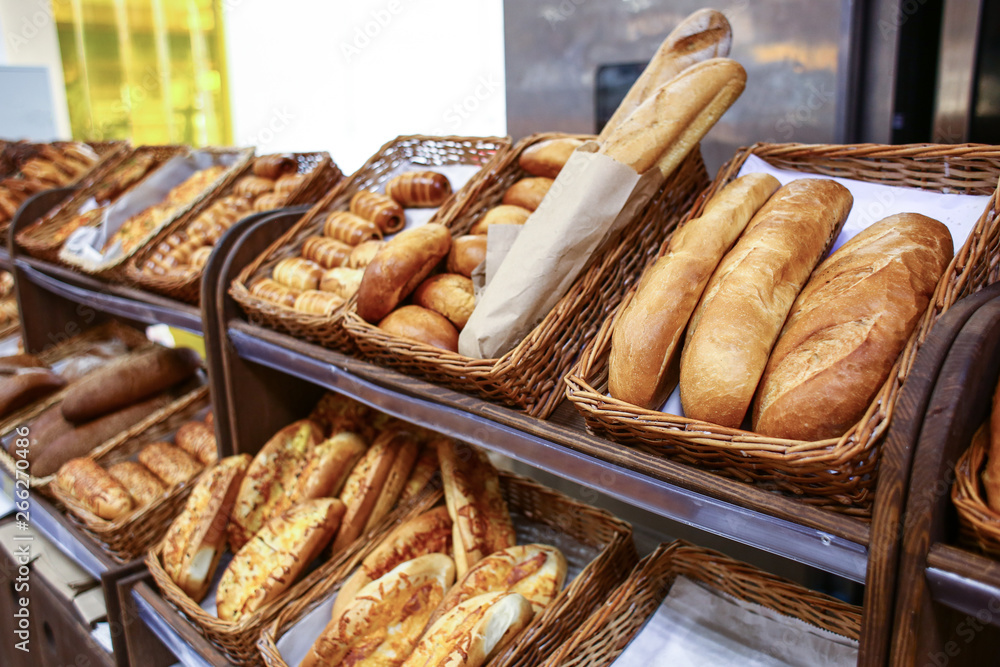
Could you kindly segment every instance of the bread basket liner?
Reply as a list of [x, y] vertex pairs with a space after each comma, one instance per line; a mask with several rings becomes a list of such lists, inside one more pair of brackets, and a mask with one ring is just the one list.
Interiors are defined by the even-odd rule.
[[955, 480], [950, 494], [958, 515], [960, 540], [962, 544], [980, 551], [993, 558], [1000, 558], [1000, 514], [988, 506], [981, 478], [989, 453], [989, 436], [981, 437], [983, 431], [988, 432], [988, 424], [984, 424], [973, 438], [969, 447], [957, 461], [955, 469]]
[[[136, 508], [114, 520], [104, 519], [94, 514], [57, 484], [50, 484], [49, 491], [64, 507], [68, 516], [115, 562], [125, 563], [144, 557], [145, 553], [163, 537], [173, 520], [181, 511], [191, 490], [205, 470], [184, 484], [174, 485], [153, 502]], [[196, 418], [197, 414], [210, 405], [207, 384], [190, 391], [144, 420], [103, 444], [89, 456], [105, 469], [119, 462], [134, 459], [134, 455], [145, 445], [152, 442], [170, 440], [181, 425]]]
[[264, 626], [268, 624], [286, 608], [299, 608], [300, 601], [320, 595], [341, 580], [369, 554], [395, 526], [426, 511], [442, 498], [440, 484], [431, 484], [408, 503], [395, 507], [381, 522], [342, 551], [307, 574], [273, 601], [235, 623], [222, 620], [210, 614], [183, 592], [166, 572], [161, 561], [162, 541], [147, 552], [146, 563], [162, 596], [204, 637], [226, 655], [229, 660], [238, 665], [263, 665], [257, 644]]
[[140, 184], [161, 165], [172, 157], [188, 150], [187, 146], [177, 145], [164, 146], [142, 146], [125, 150], [109, 159], [99, 171], [95, 170], [90, 178], [81, 181], [77, 190], [41, 218], [17, 233], [15, 237], [17, 244], [32, 256], [48, 261], [57, 262], [63, 241], [54, 239], [62, 226], [76, 216], [84, 204], [89, 201], [100, 188], [116, 177], [120, 169], [126, 167], [133, 158], [152, 153], [158, 163], [137, 183], [132, 185], [125, 193]]
[[[46, 349], [36, 355], [44, 363], [50, 366], [55, 363], [87, 349], [92, 345], [99, 342], [119, 338], [131, 351], [151, 344], [142, 332], [114, 321], [89, 330]], [[15, 427], [28, 424], [46, 409], [62, 400], [68, 390], [73, 385], [69, 385], [11, 414], [0, 422], [0, 437], [7, 437]], [[24, 478], [24, 473], [18, 466], [14, 456], [0, 446], [0, 465], [11, 479]], [[55, 476], [36, 477], [29, 474], [28, 478], [31, 488], [45, 491], [48, 484]]]
[[708, 199], [734, 178], [750, 154], [758, 156], [778, 168], [900, 186], [992, 196], [964, 245], [957, 252], [938, 284], [930, 304], [864, 417], [842, 437], [812, 442], [778, 439], [644, 408], [607, 396], [607, 361], [615, 318], [634, 294], [634, 286], [613, 314], [608, 316], [565, 380], [567, 394], [594, 433], [652, 454], [667, 457], [771, 490], [794, 495], [801, 502], [861, 517], [871, 515], [880, 444], [890, 422], [899, 393], [921, 344], [938, 318], [959, 299], [997, 280], [997, 256], [1000, 243], [1000, 207], [996, 187], [1000, 169], [1000, 148], [978, 145], [930, 145], [888, 146], [871, 144], [851, 145], [759, 144], [741, 150], [723, 167], [715, 181], [684, 220], [698, 216]]
[[[587, 505], [525, 477], [507, 472], [500, 472], [501, 487], [513, 518], [540, 525], [579, 545], [579, 554], [566, 553], [570, 569], [581, 568], [579, 574], [567, 584], [555, 599], [489, 663], [490, 667], [526, 667], [537, 664], [570, 637], [581, 623], [623, 579], [637, 561], [630, 525], [607, 512]], [[277, 641], [302, 617], [338, 591], [343, 579], [325, 588], [323, 592], [297, 601], [274, 620], [263, 632], [258, 646], [267, 667], [289, 667], [277, 648]], [[584, 560], [596, 554], [588, 563]]]
[[[698, 147], [694, 149], [662, 186], [655, 197], [624, 228], [619, 239], [597, 252], [566, 294], [535, 328], [510, 351], [497, 359], [474, 359], [386, 332], [358, 316], [352, 301], [344, 325], [366, 358], [386, 366], [525, 411], [533, 417], [547, 418], [563, 398], [562, 381], [582, 348], [657, 252], [660, 244], [709, 182]], [[467, 205], [455, 211], [453, 219], [446, 221], [455, 237], [466, 233], [487, 210], [499, 204], [508, 187], [528, 174], [518, 164], [519, 155], [530, 145], [566, 134], [548, 133], [532, 135], [520, 141], [498, 164], [493, 172], [480, 174], [479, 183], [469, 185], [478, 192], [467, 199]]]
[[728, 557], [720, 553], [678, 540], [661, 546], [640, 562], [624, 582], [608, 596], [607, 600], [583, 622], [566, 642], [539, 664], [545, 667], [605, 667], [613, 663], [662, 603], [679, 574], [734, 598], [759, 605], [833, 633], [859, 641], [862, 613], [860, 608], [822, 594]]
[[[243, 165], [252, 158], [254, 149], [250, 148], [243, 149], [211, 147], [196, 149], [183, 156], [176, 156], [172, 159], [194, 159], [203, 156], [210, 156], [213, 166], [224, 160], [229, 162], [225, 171], [190, 200], [181, 205], [166, 219], [147, 232], [139, 242], [131, 249], [109, 258], [94, 260], [71, 251], [67, 243], [63, 245], [58, 254], [59, 261], [74, 269], [106, 279], [119, 278], [124, 275], [125, 263], [154, 237], [164, 227], [183, 215], [217, 190], [225, 187], [231, 183]], [[161, 165], [156, 175], [150, 175], [107, 208], [109, 214], [115, 212], [115, 208], [126, 205], [125, 199], [142, 199], [145, 193], [152, 189], [151, 178], [166, 179], [166, 173], [162, 170], [166, 165]], [[122, 220], [122, 225], [128, 220], [160, 202], [162, 198], [157, 197], [153, 201]], [[184, 181], [186, 176], [171, 185], [178, 185]]]
[[[388, 142], [355, 173], [330, 192], [283, 235], [241, 271], [230, 287], [229, 293], [245, 311], [250, 321], [334, 349], [351, 352], [355, 346], [343, 326], [344, 315], [353, 301], [353, 297], [329, 316], [313, 315], [275, 304], [252, 295], [248, 288], [256, 278], [268, 275], [275, 264], [282, 259], [298, 255], [306, 238], [320, 234], [327, 213], [334, 210], [347, 210], [351, 198], [357, 191], [377, 189], [395, 175], [411, 169], [429, 169], [446, 164], [467, 164], [481, 167], [480, 174], [491, 171], [509, 148], [509, 139], [497, 137], [435, 137], [413, 135], [400, 137]], [[429, 221], [447, 224], [454, 210], [463, 207], [468, 198], [477, 194], [468, 185], [478, 177], [474, 177], [466, 185], [458, 190], [439, 208]]]
[[[147, 273], [142, 270], [143, 264], [161, 242], [175, 232], [184, 228], [217, 201], [231, 193], [239, 180], [252, 172], [253, 160], [249, 160], [225, 186], [218, 189], [184, 214], [164, 227], [128, 261], [125, 270], [125, 281], [154, 292], [189, 303], [197, 304], [200, 298], [201, 281], [205, 268], [190, 273], [159, 275]], [[297, 164], [297, 173], [307, 175], [304, 181], [286, 197], [283, 207], [313, 204], [338, 184], [345, 177], [327, 152], [291, 153]]]

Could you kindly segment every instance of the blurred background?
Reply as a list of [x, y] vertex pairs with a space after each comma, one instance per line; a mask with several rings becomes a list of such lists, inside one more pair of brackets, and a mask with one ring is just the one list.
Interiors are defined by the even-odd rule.
[[[349, 2], [236, 0], [1, 0], [0, 13], [0, 137], [45, 140], [71, 137], [92, 140], [129, 138], [136, 144], [256, 145], [259, 152], [328, 150], [345, 171], [352, 171], [385, 142], [400, 134], [524, 135], [538, 131], [597, 132], [665, 35], [687, 14], [705, 4], [700, 0], [364, 0]], [[739, 147], [756, 141], [836, 143], [871, 141], [883, 143], [976, 141], [1000, 144], [1000, 0], [721, 0], [714, 6], [726, 13], [734, 29], [733, 56], [748, 69], [748, 90], [702, 145], [710, 170], [717, 167]]]

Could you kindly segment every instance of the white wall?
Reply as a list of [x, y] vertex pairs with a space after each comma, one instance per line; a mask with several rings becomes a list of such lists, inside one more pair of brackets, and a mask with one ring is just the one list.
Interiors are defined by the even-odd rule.
[[258, 146], [258, 152], [328, 150], [346, 174], [356, 169], [385, 142], [401, 134], [506, 135], [504, 80], [502, 0], [365, 0], [328, 2], [324, 0], [222, 0], [226, 13], [226, 40], [235, 143]]

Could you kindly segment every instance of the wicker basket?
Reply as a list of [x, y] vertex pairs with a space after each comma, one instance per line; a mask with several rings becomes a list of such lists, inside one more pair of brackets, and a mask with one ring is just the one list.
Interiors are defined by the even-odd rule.
[[[742, 150], [721, 169], [716, 181], [686, 219], [698, 216], [706, 200], [734, 178], [749, 155], [756, 155], [779, 168], [886, 184], [940, 191], [993, 196], [977, 224], [943, 276], [927, 310], [880, 391], [861, 420], [840, 438], [811, 442], [776, 439], [640, 407], [607, 396], [607, 364], [614, 322], [609, 316], [566, 380], [568, 395], [594, 432], [656, 455], [660, 455], [776, 491], [794, 494], [803, 502], [858, 516], [870, 516], [881, 439], [888, 427], [900, 389], [914, 361], [917, 350], [938, 318], [960, 298], [996, 280], [997, 258], [1000, 254], [1000, 206], [995, 189], [1000, 171], [1000, 148], [973, 145], [957, 146], [889, 146], [871, 145], [837, 146], [759, 144]], [[628, 294], [619, 312], [632, 297]]]
[[80, 187], [71, 196], [40, 219], [17, 233], [15, 239], [18, 245], [31, 255], [49, 261], [56, 261], [64, 240], [57, 240], [57, 236], [64, 225], [77, 215], [84, 203], [91, 200], [100, 187], [117, 177], [121, 169], [127, 166], [134, 157], [150, 154], [155, 158], [156, 164], [147, 172], [146, 176], [152, 173], [165, 161], [188, 150], [186, 146], [143, 146], [124, 151], [108, 161], [99, 172], [95, 172], [92, 177], [80, 183]]
[[[498, 359], [475, 359], [391, 334], [358, 317], [352, 302], [344, 325], [364, 355], [380, 364], [494, 401], [515, 407], [539, 418], [546, 418], [563, 398], [561, 382], [581, 350], [659, 249], [660, 243], [693, 204], [696, 197], [709, 183], [699, 150], [694, 149], [639, 215], [624, 228], [619, 242], [598, 252], [564, 297], [518, 345]], [[523, 140], [501, 160], [494, 172], [482, 175], [476, 187], [479, 194], [456, 214], [450, 225], [456, 235], [464, 233], [490, 208], [499, 204], [507, 187], [527, 174], [518, 165], [519, 154], [529, 145], [556, 135], [534, 135]]]
[[987, 421], [976, 432], [969, 447], [956, 462], [955, 479], [951, 496], [958, 514], [961, 542], [994, 558], [1000, 558], [1000, 514], [988, 506], [981, 476], [986, 463], [990, 445], [989, 426]]
[[[275, 264], [283, 258], [298, 255], [305, 240], [320, 233], [326, 214], [334, 210], [346, 210], [353, 195], [360, 190], [376, 190], [397, 174], [414, 169], [455, 164], [481, 166], [484, 172], [493, 169], [493, 162], [507, 152], [509, 140], [499, 138], [405, 136], [388, 142], [353, 175], [332, 191], [255, 260], [243, 269], [231, 285], [230, 294], [243, 308], [252, 322], [258, 322], [282, 332], [332, 348], [347, 351], [353, 350], [353, 344], [343, 327], [343, 317], [352, 299], [328, 317], [307, 314], [260, 299], [250, 294], [249, 285], [260, 276], [268, 275]], [[451, 217], [452, 211], [463, 206], [465, 197], [475, 194], [463, 188], [439, 208], [431, 220], [443, 222]]]
[[75, 270], [109, 280], [120, 280], [124, 277], [127, 261], [149, 243], [162, 229], [181, 217], [219, 190], [227, 188], [234, 180], [244, 166], [253, 156], [254, 148], [207, 147], [197, 149], [193, 152], [210, 154], [214, 156], [234, 156], [234, 162], [219, 176], [189, 201], [177, 207], [168, 219], [146, 234], [144, 238], [130, 250], [109, 261], [103, 260], [96, 262], [82, 256], [70, 253], [64, 245], [58, 256], [59, 261]]
[[[144, 272], [142, 268], [146, 260], [158, 245], [176, 231], [182, 229], [218, 200], [230, 194], [236, 182], [252, 171], [253, 164], [252, 160], [239, 171], [226, 187], [219, 189], [185, 214], [165, 227], [130, 260], [125, 269], [125, 280], [141, 287], [187, 303], [197, 304], [200, 299], [201, 281], [204, 269], [194, 272], [175, 275], [157, 275]], [[284, 206], [294, 206], [315, 203], [343, 179], [343, 174], [327, 153], [292, 153], [298, 164], [297, 173], [308, 175], [302, 184], [286, 198]]]
[[442, 498], [441, 488], [434, 484], [423, 491], [408, 504], [398, 506], [375, 527], [337, 555], [315, 569], [274, 600], [255, 612], [245, 616], [235, 623], [221, 620], [205, 611], [179, 588], [165, 571], [161, 559], [162, 543], [150, 550], [146, 558], [147, 565], [163, 597], [191, 622], [195, 629], [224, 653], [234, 663], [240, 665], [261, 665], [262, 660], [257, 644], [263, 628], [287, 608], [298, 608], [301, 600], [310, 598], [340, 581], [362, 561], [385, 537], [395, 526], [416, 516], [430, 508]]
[[[197, 479], [182, 485], [176, 485], [152, 503], [139, 507], [112, 521], [96, 516], [58, 485], [50, 484], [50, 493], [66, 508], [68, 514], [98, 545], [113, 561], [123, 564], [143, 557], [150, 548], [162, 539], [169, 526], [180, 512]], [[128, 429], [101, 446], [98, 454], [90, 454], [103, 469], [123, 461], [132, 460], [143, 446], [152, 442], [170, 440], [179, 427], [192, 419], [209, 405], [208, 386], [202, 386], [186, 394], [139, 424]]]
[[814, 592], [716, 552], [679, 541], [664, 545], [642, 560], [625, 582], [615, 590], [605, 603], [582, 624], [569, 640], [540, 664], [546, 667], [604, 667], [613, 663], [666, 598], [676, 577], [681, 575], [739, 600], [756, 604], [855, 641], [860, 639], [861, 609], [820, 593]]
[[[583, 554], [566, 553], [570, 568], [582, 568], [581, 572], [531, 623], [507, 648], [490, 662], [490, 667], [525, 667], [536, 664], [567, 640], [585, 618], [600, 605], [613, 588], [621, 582], [637, 560], [630, 526], [606, 512], [586, 505], [524, 477], [501, 471], [500, 476], [503, 492], [516, 525], [537, 524], [557, 532], [571, 541], [585, 546], [597, 556], [588, 562]], [[294, 623], [337, 591], [342, 581], [336, 581], [289, 606], [264, 632], [259, 643], [260, 650], [268, 667], [288, 667], [277, 648], [276, 642]]]

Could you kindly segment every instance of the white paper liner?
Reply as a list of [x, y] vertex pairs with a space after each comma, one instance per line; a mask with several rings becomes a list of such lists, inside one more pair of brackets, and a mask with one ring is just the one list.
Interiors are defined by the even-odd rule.
[[857, 662], [857, 642], [776, 612], [767, 608], [728, 596], [680, 576], [676, 579], [663, 603], [613, 664], [617, 667], [701, 667], [705, 665], [739, 665], [743, 667], [853, 667]]

